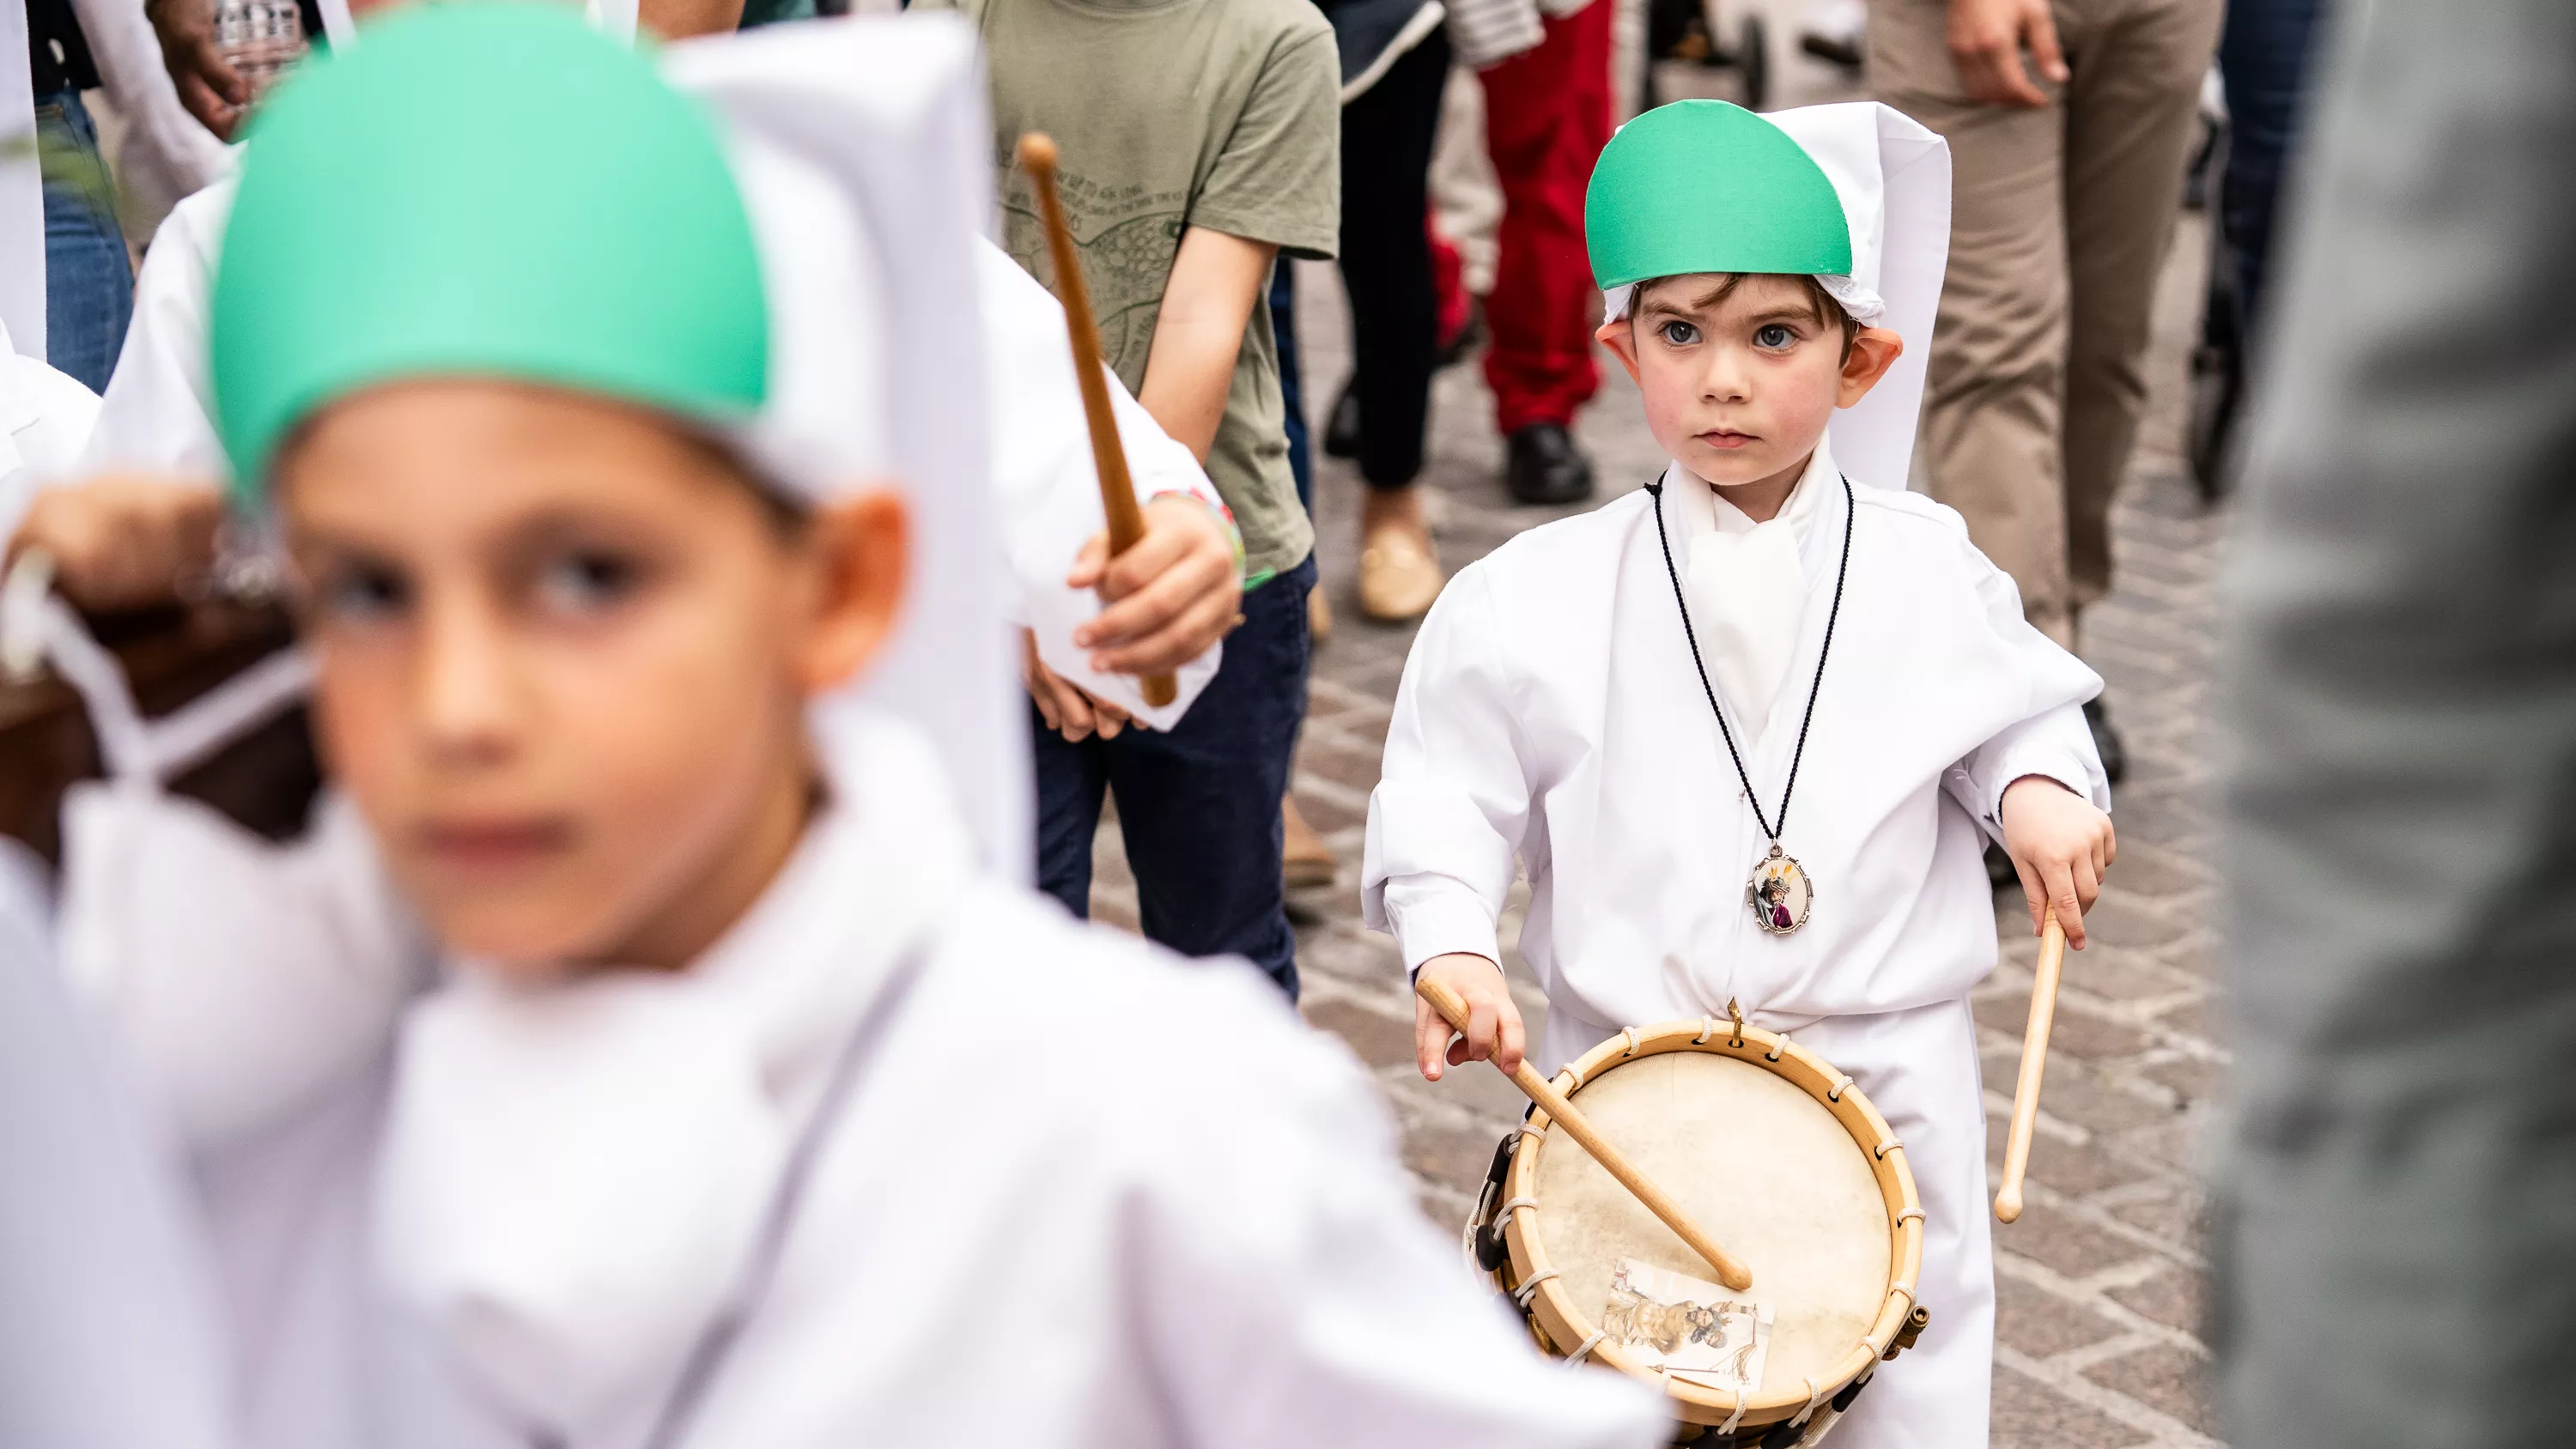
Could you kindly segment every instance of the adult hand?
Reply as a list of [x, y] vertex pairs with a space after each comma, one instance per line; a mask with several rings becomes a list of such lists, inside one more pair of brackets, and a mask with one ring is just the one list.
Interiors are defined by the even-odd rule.
[[2035, 935], [2042, 933], [2047, 914], [2053, 913], [2074, 950], [2086, 945], [2083, 917], [2098, 896], [2101, 883], [2116, 856], [2116, 838], [2109, 816], [2052, 778], [2034, 775], [2015, 780], [2004, 792], [2001, 807], [2004, 844], [2024, 888]]
[[1491, 1058], [1506, 1072], [1516, 1071], [1524, 1055], [1525, 1026], [1498, 963], [1475, 953], [1448, 953], [1426, 960], [1418, 975], [1447, 985], [1469, 1008], [1468, 1029], [1458, 1033], [1424, 998], [1415, 997], [1417, 1064], [1425, 1080], [1439, 1081], [1446, 1067]]
[[2050, 96], [2031, 81], [2021, 55], [2025, 45], [2040, 76], [2052, 84], [2063, 84], [2069, 76], [2048, 0], [1949, 0], [1947, 43], [1967, 98], [1985, 104], [2037, 109], [2050, 103]]
[[249, 85], [223, 56], [214, 34], [213, 0], [145, 0], [145, 11], [159, 41], [165, 65], [185, 109], [219, 138], [228, 142], [252, 96]]
[[1084, 546], [1066, 583], [1073, 588], [1096, 588], [1110, 604], [1073, 634], [1075, 645], [1094, 651], [1089, 664], [1097, 671], [1144, 675], [1170, 672], [1200, 655], [1227, 632], [1240, 609], [1241, 587], [1231, 539], [1215, 512], [1196, 498], [1169, 496], [1154, 500], [1143, 509], [1146, 531], [1133, 547], [1111, 559], [1106, 532], [1095, 534]]
[[1051, 671], [1038, 656], [1033, 634], [1023, 629], [1023, 681], [1048, 728], [1061, 734], [1069, 742], [1078, 743], [1096, 733], [1104, 740], [1114, 738], [1130, 723], [1130, 716], [1114, 704], [1098, 699]]
[[165, 603], [178, 599], [184, 582], [202, 576], [213, 564], [215, 535], [223, 513], [223, 491], [206, 484], [147, 477], [109, 476], [74, 486], [51, 488], [38, 492], [6, 550], [11, 557], [31, 548], [43, 548], [53, 559], [57, 589], [81, 608], [103, 611]]

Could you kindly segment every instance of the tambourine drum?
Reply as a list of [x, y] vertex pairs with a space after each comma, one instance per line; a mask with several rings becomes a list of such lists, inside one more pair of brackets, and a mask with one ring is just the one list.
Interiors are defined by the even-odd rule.
[[1878, 1364], [1912, 1344], [1929, 1319], [1917, 1301], [1924, 1214], [1901, 1144], [1863, 1093], [1829, 1063], [1782, 1036], [1734, 1021], [1703, 1018], [1632, 1029], [1603, 1043], [1555, 1078], [1594, 1125], [1753, 1274], [1745, 1299], [1769, 1313], [1757, 1384], [1748, 1393], [1664, 1371], [1673, 1332], [1639, 1306], [1631, 1282], [1662, 1283], [1658, 1270], [1715, 1287], [1714, 1272], [1538, 1109], [1501, 1143], [1466, 1240], [1476, 1264], [1517, 1307], [1542, 1349], [1558, 1357], [1590, 1360], [1664, 1386], [1681, 1427], [1675, 1443], [1781, 1446], [1818, 1441], [1854, 1400]]
[[[174, 711], [293, 644], [292, 627], [283, 611], [271, 606], [205, 603], [89, 617], [84, 620], [93, 636], [117, 657], [143, 714], [152, 718]], [[0, 683], [0, 833], [15, 837], [51, 862], [59, 860], [61, 802], [71, 783], [104, 773], [98, 743], [79, 695], [61, 680], [46, 673], [30, 680]], [[289, 708], [170, 781], [172, 791], [202, 800], [266, 839], [283, 840], [302, 832], [321, 782], [304, 708]]]

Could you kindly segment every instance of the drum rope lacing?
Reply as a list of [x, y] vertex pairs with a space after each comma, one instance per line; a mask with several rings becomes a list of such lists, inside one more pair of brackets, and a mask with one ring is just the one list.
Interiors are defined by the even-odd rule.
[[1895, 1220], [1896, 1224], [1900, 1227], [1909, 1219], [1920, 1222], [1927, 1221], [1924, 1211], [1920, 1206], [1906, 1208], [1900, 1212]]
[[[1734, 1390], [1735, 1401], [1733, 1411], [1719, 1428], [1719, 1434], [1732, 1436], [1749, 1408], [1750, 1394], [1747, 1390]], [[1666, 1370], [1666, 1386], [1668, 1393], [1670, 1388], [1670, 1371]]]
[[1828, 1390], [1819, 1389], [1812, 1377], [1807, 1377], [1803, 1380], [1808, 1390], [1808, 1398], [1804, 1409], [1788, 1422], [1793, 1427], [1806, 1423], [1814, 1414], [1818, 1406], [1829, 1394]]
[[1510, 1199], [1503, 1204], [1498, 1214], [1498, 1220], [1508, 1223], [1513, 1212], [1524, 1207], [1535, 1210], [1539, 1205], [1538, 1201], [1534, 1196], [1522, 1195]]
[[1516, 1130], [1519, 1135], [1525, 1138], [1545, 1138], [1547, 1128], [1524, 1121]]
[[1584, 1363], [1595, 1348], [1607, 1338], [1606, 1330], [1595, 1329], [1569, 1357], [1567, 1361], [1569, 1366]]
[[1543, 1283], [1560, 1277], [1559, 1270], [1548, 1268], [1534, 1273], [1514, 1291], [1514, 1296], [1520, 1308], [1526, 1311], [1532, 1298]]
[[1623, 1029], [1627, 1045], [1622, 1056], [1632, 1056], [1636, 1053], [1639, 1043], [1638, 1029], [1632, 1026]]
[[1881, 1143], [1874, 1145], [1872, 1149], [1874, 1160], [1883, 1161], [1888, 1151], [1901, 1150], [1903, 1146], [1902, 1139], [1891, 1135]]

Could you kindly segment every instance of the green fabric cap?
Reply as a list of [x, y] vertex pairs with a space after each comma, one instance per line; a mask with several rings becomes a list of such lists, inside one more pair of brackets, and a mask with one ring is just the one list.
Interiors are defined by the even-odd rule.
[[257, 112], [213, 287], [210, 322], [211, 376], [218, 422], [244, 496], [256, 498], [285, 435], [316, 408], [371, 385], [413, 375], [485, 376], [535, 382], [618, 398], [720, 426], [747, 421], [767, 396], [768, 316], [751, 222], [708, 114], [660, 80], [648, 58], [592, 31], [570, 5], [480, 2], [425, 4], [368, 25], [361, 44], [303, 67]]
[[1647, 111], [1618, 131], [1599, 156], [1588, 187], [1585, 208], [1587, 243], [1596, 283], [1603, 290], [1661, 277], [1707, 272], [1846, 275], [1854, 268], [1849, 226], [1837, 192], [1819, 165], [1785, 131], [1740, 106], [1715, 100], [1684, 100]]

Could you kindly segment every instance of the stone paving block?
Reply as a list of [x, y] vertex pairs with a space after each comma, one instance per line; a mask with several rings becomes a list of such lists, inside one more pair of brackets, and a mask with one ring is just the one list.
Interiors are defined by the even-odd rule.
[[2047, 1267], [2063, 1277], [2078, 1280], [2151, 1256], [2149, 1251], [2128, 1240], [2082, 1222], [2047, 1204], [2031, 1203], [2017, 1223], [1995, 1227], [1995, 1243], [1999, 1251], [2007, 1251]]
[[1500, 1134], [1454, 1125], [1417, 1123], [1404, 1134], [1403, 1155], [1405, 1165], [1418, 1177], [1471, 1200], [1483, 1181]]
[[1347, 998], [1316, 1000], [1310, 996], [1302, 1008], [1308, 1022], [1340, 1037], [1371, 1067], [1405, 1067], [1413, 1061], [1412, 1021]]
[[1991, 1449], [2065, 1449], [2074, 1444], [2092, 1449], [2126, 1449], [2151, 1442], [2152, 1438], [2064, 1395], [2038, 1381], [1999, 1365], [1993, 1373]]
[[[2098, 1143], [2071, 1143], [2042, 1132], [2034, 1135], [2029, 1161], [2028, 1175], [2066, 1194], [2083, 1196], [2133, 1183], [2152, 1174], [2153, 1168], [2109, 1151]], [[1988, 1118], [1988, 1161], [1992, 1170], [1999, 1173], [2008, 1134], [2008, 1120], [1998, 1111]], [[2048, 1099], [2043, 1091], [2043, 1110]]]
[[2175, 1115], [2174, 1110], [2135, 1096], [2086, 1069], [2081, 1060], [2064, 1060], [2053, 1048], [2042, 1094], [2042, 1106], [2050, 1116], [2100, 1136], [2169, 1125]]
[[2144, 840], [2123, 843], [2111, 871], [2112, 889], [2161, 898], [2186, 897], [2196, 903], [2212, 886], [2211, 873], [2206, 865], [2182, 852]]
[[2113, 1216], [2196, 1255], [2205, 1236], [2208, 1210], [2205, 1195], [2194, 1186], [2179, 1184], [2163, 1195], [2121, 1202], [2108, 1209]]
[[2127, 1330], [2084, 1305], [2008, 1275], [1997, 1276], [1996, 1332], [1999, 1342], [2035, 1358], [2045, 1358], [2105, 1341]]
[[2158, 1323], [2198, 1335], [2205, 1325], [2206, 1301], [2202, 1275], [2178, 1266], [2164, 1269], [2138, 1284], [2108, 1289], [2104, 1295]]
[[[2094, 1013], [2088, 1009], [2062, 999], [2052, 1020], [2051, 1061], [2062, 1055], [2095, 1060], [2132, 1056], [2151, 1045], [2147, 1034], [2135, 1026]], [[2027, 1025], [2030, 1002], [2027, 983], [2016, 983], [2005, 993], [1978, 996], [1971, 1005], [1979, 1024], [2012, 1037], [2016, 1056]]]
[[2226, 1070], [2217, 1063], [2197, 1058], [2185, 1058], [2141, 1068], [2143, 1075], [2172, 1089], [2184, 1103], [2198, 1103], [2215, 1099]]
[[2217, 1418], [2211, 1396], [2208, 1360], [2204, 1356], [2166, 1345], [2157, 1345], [2083, 1369], [2083, 1377], [2147, 1404], [2204, 1434], [2217, 1435]]

